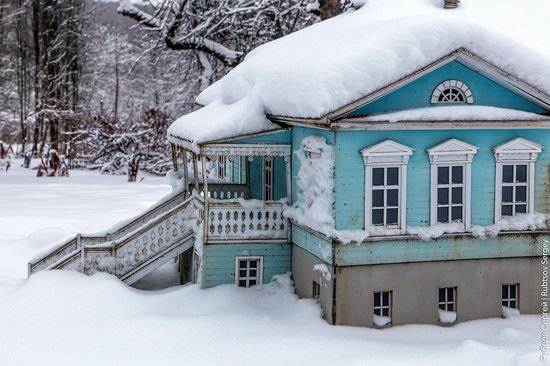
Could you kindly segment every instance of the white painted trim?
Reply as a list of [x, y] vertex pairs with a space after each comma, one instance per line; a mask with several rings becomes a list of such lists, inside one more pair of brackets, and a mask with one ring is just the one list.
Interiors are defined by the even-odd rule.
[[376, 167], [385, 168], [397, 167], [399, 170], [399, 218], [398, 227], [387, 227], [392, 229], [395, 228], [405, 235], [406, 231], [407, 176], [407, 167], [409, 158], [415, 150], [392, 140], [387, 140], [380, 143], [364, 148], [360, 152], [363, 157], [365, 166], [365, 219], [364, 226], [366, 231], [373, 226], [372, 223], [372, 169]]
[[256, 285], [260, 285], [263, 284], [263, 266], [264, 268], [263, 260], [263, 256], [236, 256], [235, 259], [235, 283], [238, 287], [239, 283], [239, 261], [242, 260], [247, 260], [251, 261], [253, 260], [257, 260], [259, 261], [257, 271], [257, 281]]
[[[267, 164], [268, 161], [265, 156], [262, 159], [262, 163], [263, 167], [262, 171], [263, 175], [262, 180], [262, 185], [263, 191], [262, 196], [264, 201], [271, 201], [273, 200], [274, 192], [274, 162], [273, 157], [271, 157], [270, 164], [269, 168]], [[270, 181], [266, 182], [265, 178], [267, 170], [268, 171], [270, 172]], [[271, 195], [271, 197], [267, 197], [266, 194], [266, 189], [267, 189], [269, 188]]]
[[514, 165], [518, 164], [527, 165], [527, 207], [526, 212], [531, 214], [535, 212], [535, 204], [534, 200], [535, 194], [535, 163], [539, 153], [542, 152], [542, 145], [522, 138], [517, 138], [510, 141], [498, 145], [493, 148], [495, 159], [495, 182], [494, 223], [500, 222], [502, 215], [502, 173], [503, 165]]
[[463, 82], [458, 80], [450, 79], [452, 80], [447, 80], [439, 84], [434, 90], [432, 94], [431, 100], [431, 104], [446, 103], [460, 103], [458, 102], [440, 102], [439, 98], [444, 91], [450, 89], [458, 89], [462, 95], [464, 99], [463, 103], [468, 104], [472, 104], [474, 101], [473, 95], [471, 91], [467, 85]]

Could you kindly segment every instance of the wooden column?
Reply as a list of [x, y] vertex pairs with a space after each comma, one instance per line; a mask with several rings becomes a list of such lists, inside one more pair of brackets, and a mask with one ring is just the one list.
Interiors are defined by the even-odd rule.
[[204, 217], [203, 221], [204, 231], [204, 236], [203, 243], [207, 243], [208, 227], [208, 216], [209, 218], [208, 210], [209, 212], [208, 204], [209, 200], [208, 193], [208, 181], [206, 173], [206, 156], [202, 155], [201, 160], [203, 181], [204, 203]]
[[192, 158], [193, 165], [194, 183], [194, 189], [199, 190], [199, 177], [198, 170], [197, 155], [193, 153]]
[[177, 152], [176, 148], [174, 144], [171, 144], [171, 150], [172, 158], [173, 168], [176, 173], [178, 171], [177, 156]]
[[189, 191], [189, 184], [188, 167], [187, 152], [185, 149], [183, 152], [183, 174], [184, 186], [186, 191]]

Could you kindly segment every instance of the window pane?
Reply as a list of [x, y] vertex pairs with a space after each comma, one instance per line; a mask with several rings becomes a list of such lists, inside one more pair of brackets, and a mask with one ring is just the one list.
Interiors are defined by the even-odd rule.
[[452, 288], [447, 288], [447, 300], [451, 302], [455, 301], [454, 300], [454, 289]]
[[514, 166], [512, 165], [503, 165], [502, 181], [505, 183], [512, 183], [513, 181], [513, 170]]
[[516, 210], [515, 208], [516, 213], [526, 213], [526, 205], [524, 204], [519, 204], [517, 205], [516, 206]]
[[372, 224], [375, 225], [384, 225], [383, 216], [384, 209], [373, 209], [372, 212]]
[[512, 202], [513, 200], [513, 187], [502, 187], [502, 202]]
[[391, 209], [387, 209], [387, 213], [386, 224], [389, 225], [397, 225], [398, 223], [398, 210], [397, 208], [393, 208]]
[[449, 202], [449, 189], [447, 188], [438, 188], [438, 204], [441, 205], [448, 204]]
[[376, 292], [375, 294], [374, 292], [374, 306], [376, 307], [380, 306], [380, 293]]
[[451, 220], [454, 221], [458, 220], [462, 220], [462, 215], [463, 209], [462, 211], [462, 206], [456, 206], [451, 208]]
[[258, 262], [257, 260], [253, 260], [251, 261], [250, 262], [250, 268], [257, 268], [257, 264]]
[[247, 262], [246, 260], [243, 260], [239, 261], [239, 268], [247, 268]]
[[517, 308], [517, 301], [513, 300], [515, 301], [510, 301], [509, 303], [509, 307], [513, 308]]
[[512, 206], [510, 205], [502, 205], [501, 212], [502, 210], [502, 216], [512, 216]]
[[502, 299], [506, 299], [510, 298], [508, 296], [508, 287], [507, 285], [503, 285], [502, 288]]
[[399, 183], [398, 174], [399, 168], [395, 167], [391, 167], [393, 168], [387, 168], [387, 185], [398, 185]]
[[398, 206], [398, 190], [396, 189], [391, 189], [387, 190], [387, 198], [386, 205], [389, 206]]
[[373, 186], [380, 186], [384, 185], [384, 168], [373, 168], [372, 171], [373, 176], [373, 180], [372, 182]]
[[256, 285], [256, 281], [255, 279], [251, 279], [250, 281], [249, 279], [249, 286]]
[[502, 301], [502, 306], [508, 306], [508, 302], [506, 301]]
[[389, 310], [390, 309], [386, 308], [382, 310], [382, 315], [388, 317], [389, 315]]
[[438, 184], [448, 184], [449, 182], [449, 167], [438, 167]]
[[462, 187], [455, 187], [453, 188], [452, 189], [452, 203], [457, 204], [463, 203], [462, 202], [463, 195], [463, 191]]
[[382, 305], [384, 306], [388, 306], [389, 304], [389, 292], [383, 292], [382, 295]]
[[373, 190], [372, 193], [372, 207], [384, 207], [384, 191], [382, 190]]
[[528, 187], [522, 186], [517, 186], [516, 189], [516, 202], [525, 202], [527, 201], [526, 196], [526, 188]]
[[523, 183], [527, 182], [527, 165], [516, 165], [516, 182], [523, 182]]
[[255, 269], [251, 270], [250, 269], [249, 276], [252, 277], [256, 277], [257, 273], [257, 270]]
[[510, 298], [516, 298], [516, 286], [512, 285], [511, 287], [510, 285]]
[[453, 166], [452, 169], [452, 183], [463, 183], [463, 167], [461, 166]]
[[439, 290], [439, 302], [444, 302], [445, 300], [445, 290], [441, 288]]
[[246, 280], [239, 280], [239, 287], [246, 287]]
[[441, 303], [440, 305], [439, 303], [439, 309], [443, 310], [447, 310], [446, 309], [445, 303]]
[[374, 314], [380, 316], [381, 316], [381, 309], [374, 309]]
[[449, 222], [448, 211], [448, 207], [439, 207], [437, 210], [437, 221], [440, 222], [445, 223]]
[[454, 308], [454, 303], [450, 304], [447, 304], [447, 311], [455, 311]]
[[239, 273], [239, 277], [245, 277], [247, 276], [247, 272], [246, 269], [244, 270], [240, 270]]

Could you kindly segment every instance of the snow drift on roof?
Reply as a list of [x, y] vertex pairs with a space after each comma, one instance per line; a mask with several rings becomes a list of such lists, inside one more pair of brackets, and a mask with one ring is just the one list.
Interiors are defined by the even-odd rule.
[[[550, 33], [545, 17], [550, 13], [550, 0], [524, 0], [519, 3], [513, 0], [463, 0], [458, 9], [446, 10], [442, 8], [442, 0], [371, 0], [362, 8], [314, 25], [259, 47], [250, 53], [245, 60], [222, 79], [208, 88], [196, 100], [202, 105], [217, 104], [219, 114], [224, 114], [222, 104], [228, 106], [247, 98], [259, 104], [253, 110], [255, 115], [261, 107], [268, 114], [294, 117], [317, 118], [359, 99], [426, 66], [460, 48], [464, 48], [547, 94], [550, 94], [550, 48], [548, 44]], [[233, 122], [240, 126], [238, 130], [246, 130], [243, 122], [219, 116], [227, 132]], [[242, 118], [251, 122], [250, 130], [256, 130], [265, 124], [247, 115]], [[189, 121], [196, 117], [187, 117]]]
[[489, 106], [440, 106], [436, 107], [431, 107], [406, 110], [369, 116], [361, 119], [370, 122], [388, 122], [411, 121], [512, 121], [537, 120], [550, 119], [549, 117], [533, 113], [511, 109], [493, 107]]

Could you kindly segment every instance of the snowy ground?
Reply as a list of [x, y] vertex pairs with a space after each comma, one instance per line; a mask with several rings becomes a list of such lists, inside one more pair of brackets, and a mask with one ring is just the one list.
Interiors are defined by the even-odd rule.
[[[268, 285], [246, 290], [229, 285], [201, 291], [196, 285], [171, 288], [156, 292], [136, 290], [107, 275], [101, 274], [89, 277], [77, 273], [60, 271], [40, 273], [28, 280], [24, 279], [27, 259], [51, 243], [78, 231], [97, 231], [136, 214], [170, 190], [162, 179], [147, 177], [140, 183], [128, 185], [123, 177], [110, 177], [88, 172], [73, 172], [70, 178], [35, 178], [31, 172], [16, 168], [12, 172], [0, 174], [0, 366], [39, 365], [43, 366], [86, 365], [278, 365], [399, 365], [522, 366], [539, 364], [540, 316], [522, 316], [509, 319], [490, 319], [459, 324], [450, 328], [416, 325], [396, 327], [384, 330], [329, 326], [320, 317], [320, 308], [313, 300], [297, 300], [287, 275]], [[174, 265], [169, 265], [141, 283], [142, 288], [160, 287], [156, 281], [165, 281]]]

